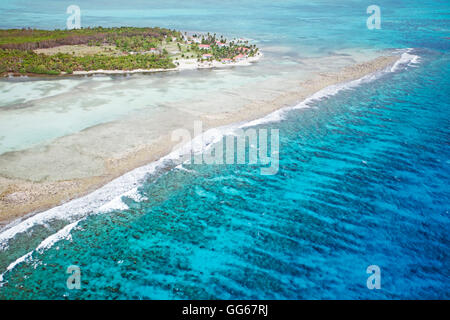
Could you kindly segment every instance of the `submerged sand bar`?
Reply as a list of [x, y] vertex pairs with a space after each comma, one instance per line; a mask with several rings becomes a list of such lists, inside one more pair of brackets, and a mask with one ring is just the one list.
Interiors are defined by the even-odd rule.
[[86, 194], [131, 170], [156, 160], [169, 153], [178, 142], [171, 141], [171, 131], [180, 128], [193, 129], [194, 120], [202, 120], [204, 130], [215, 127], [259, 118], [283, 107], [294, 105], [322, 89], [328, 86], [357, 79], [392, 65], [400, 57], [396, 56], [382, 56], [368, 62], [352, 65], [330, 73], [316, 73], [307, 80], [298, 80], [296, 86], [285, 91], [267, 90], [269, 94], [265, 100], [249, 99], [240, 104], [236, 103], [234, 94], [229, 94], [230, 103], [222, 105], [207, 99], [200, 101], [185, 101], [160, 108], [158, 112], [137, 114], [118, 121], [114, 121], [94, 126], [72, 134], [60, 137], [48, 144], [36, 146], [23, 150], [4, 153], [0, 155], [0, 220], [3, 224], [30, 213], [42, 211]]

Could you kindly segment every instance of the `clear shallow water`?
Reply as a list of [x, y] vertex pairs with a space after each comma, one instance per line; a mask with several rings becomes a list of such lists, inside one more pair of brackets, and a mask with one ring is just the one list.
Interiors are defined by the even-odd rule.
[[[182, 77], [178, 77], [179, 73], [124, 76], [112, 76], [76, 77], [71, 79], [55, 80], [12, 80], [0, 81], [0, 96], [5, 98], [0, 102], [0, 137], [3, 138], [0, 147], [0, 154], [7, 152], [23, 150], [41, 144], [48, 143], [57, 138], [78, 132], [84, 129], [100, 124], [122, 119], [139, 111], [149, 113], [168, 108], [167, 104], [179, 101], [190, 101], [198, 99], [200, 91], [216, 94], [226, 92], [249, 83], [245, 76], [245, 71], [238, 71], [237, 75], [226, 69], [224, 73], [206, 71], [207, 83], [202, 77], [202, 72], [183, 72]], [[254, 74], [251, 81], [264, 81], [267, 77], [262, 75]], [[20, 118], [20, 126], [16, 124]], [[208, 86], [207, 90], [203, 89]]]
[[[376, 51], [394, 48], [425, 47], [448, 51], [448, 5], [444, 2], [434, 2], [424, 5], [420, 0], [401, 3], [393, 1], [382, 1], [378, 3], [382, 10], [382, 31], [371, 31], [366, 28], [366, 3], [359, 1], [336, 2], [332, 1], [228, 1], [223, 3], [218, 1], [166, 1], [162, 2], [142, 1], [92, 1], [82, 0], [76, 3], [82, 9], [82, 26], [159, 26], [191, 31], [215, 32], [231, 37], [244, 37], [250, 39], [263, 49], [266, 58], [251, 68], [237, 68], [219, 75], [213, 72], [187, 73], [172, 75], [146, 75], [145, 80], [139, 75], [132, 76], [135, 81], [122, 77], [111, 77], [77, 78], [49, 81], [19, 81], [0, 81], [0, 154], [46, 144], [56, 139], [102, 123], [118, 120], [135, 111], [152, 112], [170, 102], [219, 94], [225, 90], [237, 90], [245, 85], [257, 84], [270, 79], [281, 84], [287, 76], [300, 78], [306, 71], [324, 69], [332, 70], [341, 64], [316, 61], [308, 65], [306, 58], [331, 56], [351, 64], [355, 59], [371, 57]], [[49, 0], [37, 2], [21, 0], [7, 0], [0, 3], [0, 28], [21, 28], [25, 26], [48, 29], [65, 28], [67, 3]], [[19, 127], [13, 119], [21, 119]]]
[[[138, 186], [138, 197], [122, 198], [128, 208], [90, 216], [78, 223], [67, 239], [33, 253], [31, 258], [3, 275], [6, 282], [0, 289], [0, 298], [175, 298], [179, 299], [226, 298], [349, 298], [363, 299], [386, 298], [448, 298], [449, 206], [450, 129], [448, 40], [441, 38], [449, 23], [438, 15], [440, 2], [433, 6], [418, 5], [405, 12], [385, 1], [386, 11], [392, 13], [383, 37], [369, 38], [360, 35], [357, 47], [362, 45], [382, 48], [415, 47], [414, 53], [421, 57], [420, 64], [385, 75], [379, 79], [312, 104], [310, 108], [289, 111], [283, 121], [259, 126], [280, 129], [280, 172], [274, 176], [261, 176], [258, 166], [184, 166], [185, 170], [157, 171]], [[41, 242], [68, 223], [60, 218], [44, 227], [39, 225], [31, 229], [32, 233], [18, 235], [0, 255], [0, 270], [5, 270], [12, 262], [36, 248]], [[382, 273], [382, 290], [372, 291], [366, 288], [366, 267], [373, 264], [379, 265]], [[66, 267], [79, 264], [82, 274], [82, 290], [66, 290]], [[350, 15], [349, 7], [363, 6], [354, 2], [330, 13], [326, 2], [317, 2], [315, 12], [309, 4], [309, 11], [323, 14], [323, 25], [328, 22], [327, 15]], [[271, 11], [272, 20], [286, 21], [279, 11]], [[339, 50], [340, 44], [326, 43], [327, 49]], [[352, 24], [342, 23], [338, 30], [352, 29]], [[315, 34], [327, 33], [316, 25]], [[271, 37], [276, 38], [280, 30], [274, 28]], [[352, 42], [341, 34], [342, 42]], [[280, 40], [288, 48], [290, 41]], [[257, 19], [248, 19], [257, 26]]]

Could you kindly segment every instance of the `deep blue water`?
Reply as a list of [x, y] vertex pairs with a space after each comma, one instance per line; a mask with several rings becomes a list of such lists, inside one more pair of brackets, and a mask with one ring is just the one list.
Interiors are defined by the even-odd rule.
[[[277, 34], [285, 34], [284, 16], [321, 17], [325, 26], [331, 17], [340, 22], [332, 35], [304, 21], [306, 27], [315, 30], [317, 36], [311, 37], [311, 46], [317, 46], [322, 37], [336, 38], [336, 44], [324, 42], [323, 47], [336, 49], [348, 41], [357, 46], [385, 48], [414, 48], [413, 53], [421, 57], [420, 63], [320, 101], [307, 108], [289, 111], [284, 121], [262, 125], [256, 128], [276, 128], [280, 130], [280, 169], [277, 175], [261, 176], [259, 166], [241, 165], [184, 165], [189, 171], [175, 169], [151, 175], [138, 189], [145, 200], [122, 199], [131, 208], [88, 217], [71, 234], [71, 239], [59, 241], [51, 249], [33, 253], [33, 260], [19, 265], [5, 275], [6, 284], [0, 288], [0, 298], [211, 299], [324, 299], [449, 299], [450, 201], [450, 105], [448, 97], [450, 92], [448, 38], [448, 4], [441, 1], [380, 2], [383, 12], [391, 13], [382, 25], [385, 34], [370, 36], [361, 31], [354, 42], [344, 37], [345, 30], [352, 30], [354, 19], [347, 25], [343, 17], [365, 6], [359, 1], [347, 1], [343, 6], [322, 0], [313, 5], [292, 1], [278, 6], [302, 7], [306, 10], [267, 10], [275, 4], [264, 3], [258, 9], [274, 21], [280, 19], [276, 29], [255, 28], [264, 34], [270, 33], [275, 43]], [[81, 290], [67, 290], [65, 269], [71, 264], [81, 266]], [[366, 267], [377, 264], [381, 270], [381, 290], [368, 290]], [[20, 257], [43, 239], [35, 239], [33, 244], [16, 243], [10, 246], [10, 253], [0, 255], [5, 263], [9, 255]], [[258, 24], [258, 18], [249, 17], [247, 30]], [[224, 19], [217, 19], [212, 28], [227, 24]], [[111, 16], [107, 20], [113, 26], [120, 17]], [[227, 28], [230, 33], [241, 29], [238, 24]], [[207, 7], [217, 4], [209, 1], [203, 14], [208, 15]], [[201, 28], [191, 21], [192, 28]], [[288, 32], [290, 40], [296, 36]]]

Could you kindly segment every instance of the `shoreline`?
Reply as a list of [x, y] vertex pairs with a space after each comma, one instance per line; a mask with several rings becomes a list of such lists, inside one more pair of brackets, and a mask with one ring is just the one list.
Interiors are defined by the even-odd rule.
[[[37, 182], [6, 178], [0, 176], [0, 186], [7, 186], [0, 194], [0, 226], [8, 228], [8, 225], [15, 224], [28, 217], [62, 204], [89, 194], [130, 171], [158, 160], [170, 153], [175, 143], [170, 140], [170, 134], [163, 135], [152, 143], [131, 151], [116, 159], [108, 159], [104, 174], [82, 178], [45, 182]], [[224, 111], [222, 119], [216, 115], [204, 116], [200, 118], [204, 123], [204, 130], [227, 125], [244, 121], [248, 122], [259, 119], [273, 112], [302, 101], [313, 95], [326, 87], [355, 80], [384, 69], [393, 65], [400, 60], [400, 56], [396, 55], [382, 56], [368, 62], [352, 65], [341, 70], [326, 74], [318, 74], [311, 79], [301, 82], [301, 86], [295, 91], [284, 92], [271, 101], [262, 103], [254, 102], [247, 104], [243, 110], [232, 112]]]
[[239, 66], [249, 66], [253, 63], [258, 61], [265, 55], [259, 51], [254, 57], [246, 57], [244, 60], [225, 63], [215, 60], [211, 62], [197, 62], [197, 59], [182, 59], [174, 62], [179, 63], [178, 67], [165, 69], [164, 68], [150, 69], [119, 70], [101, 70], [75, 71], [71, 74], [64, 72], [58, 75], [49, 75], [32, 73], [18, 74], [8, 73], [0, 75], [0, 78], [13, 78], [30, 77], [34, 78], [57, 79], [63, 77], [72, 78], [70, 77], [93, 75], [97, 74], [106, 75], [117, 75], [138, 74], [179, 71], [188, 70], [223, 68]]

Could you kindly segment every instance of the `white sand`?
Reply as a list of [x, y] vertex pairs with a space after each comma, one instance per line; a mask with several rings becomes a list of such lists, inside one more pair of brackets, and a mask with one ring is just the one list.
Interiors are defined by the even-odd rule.
[[204, 61], [202, 62], [198, 62], [197, 59], [181, 59], [174, 62], [178, 64], [176, 68], [164, 69], [161, 68], [157, 69], [146, 69], [124, 70], [101, 70], [79, 71], [74, 71], [73, 74], [76, 75], [104, 74], [130, 74], [141, 73], [164, 72], [172, 71], [193, 70], [198, 69], [219, 68], [223, 68], [237, 66], [250, 66], [252, 62], [256, 62], [262, 58], [263, 54], [259, 52], [258, 54], [253, 57], [248, 57], [241, 61], [233, 61], [228, 63], [224, 63], [220, 61], [215, 60], [211, 62]]
[[[41, 211], [85, 194], [99, 187], [133, 169], [156, 160], [169, 153], [178, 142], [171, 141], [171, 131], [181, 128], [191, 129], [195, 120], [202, 120], [204, 130], [223, 125], [257, 119], [280, 108], [298, 103], [325, 87], [339, 83], [354, 80], [392, 65], [398, 60], [398, 56], [387, 56], [327, 73], [320, 72], [305, 80], [295, 82], [295, 86], [286, 87], [286, 80], [266, 83], [257, 82], [258, 90], [244, 89], [238, 97], [235, 92], [224, 92], [221, 96], [205, 97], [191, 101], [184, 100], [164, 107], [157, 113], [142, 113], [136, 116], [117, 121], [94, 126], [71, 135], [60, 137], [48, 145], [35, 147], [20, 151], [7, 153], [0, 155], [0, 221], [6, 222], [34, 211]], [[253, 61], [246, 60], [235, 64], [204, 64], [204, 68], [224, 67], [249, 64]], [[201, 67], [187, 60], [182, 63], [177, 70], [195, 69]], [[220, 99], [220, 103], [210, 103], [215, 99]], [[252, 92], [256, 95], [253, 99]]]

